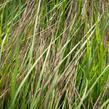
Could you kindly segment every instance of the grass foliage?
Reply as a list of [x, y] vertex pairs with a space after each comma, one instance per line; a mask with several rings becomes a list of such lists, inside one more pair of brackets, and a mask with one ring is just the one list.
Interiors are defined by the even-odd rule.
[[109, 0], [0, 0], [0, 109], [109, 109]]

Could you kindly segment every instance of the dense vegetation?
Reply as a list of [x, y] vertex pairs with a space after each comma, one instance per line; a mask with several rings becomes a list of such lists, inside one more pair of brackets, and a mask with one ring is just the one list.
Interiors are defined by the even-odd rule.
[[65, 109], [109, 109], [109, 41], [109, 0], [0, 0], [0, 109]]

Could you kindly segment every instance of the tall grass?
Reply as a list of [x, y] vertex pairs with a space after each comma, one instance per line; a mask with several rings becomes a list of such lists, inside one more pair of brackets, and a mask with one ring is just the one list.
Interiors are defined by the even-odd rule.
[[0, 3], [0, 109], [64, 109], [109, 109], [109, 33], [109, 0], [2, 0]]

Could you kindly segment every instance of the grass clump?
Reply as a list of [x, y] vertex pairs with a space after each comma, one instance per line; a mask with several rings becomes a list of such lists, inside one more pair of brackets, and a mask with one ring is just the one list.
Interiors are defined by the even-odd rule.
[[107, 0], [104, 1], [100, 0], [55, 0], [2, 0], [0, 3], [0, 109], [65, 109], [108, 109], [109, 107], [109, 69], [109, 31], [109, 1]]

